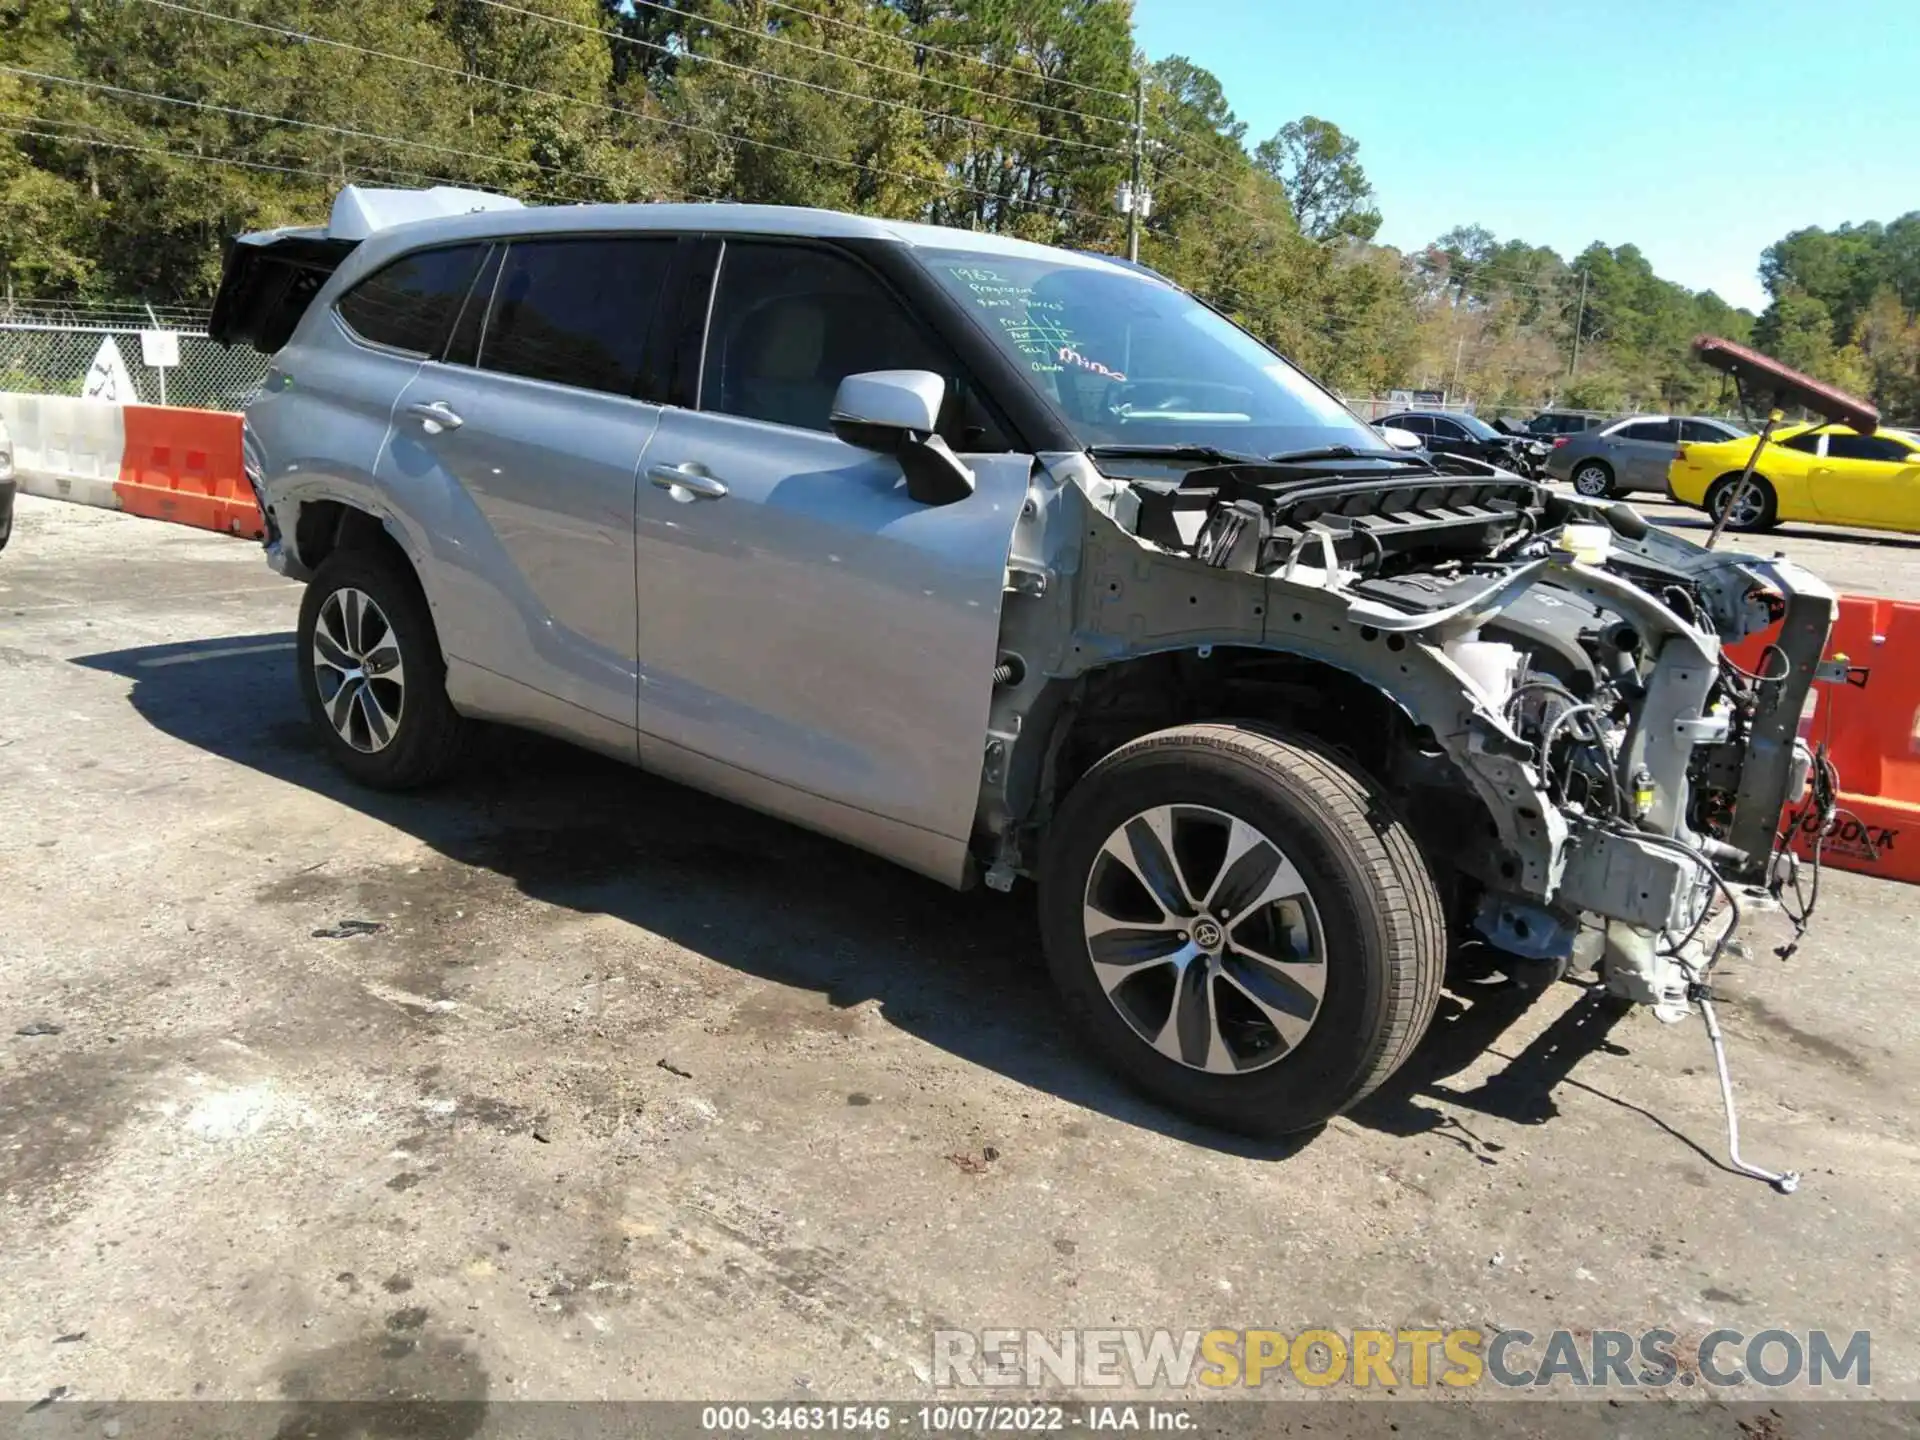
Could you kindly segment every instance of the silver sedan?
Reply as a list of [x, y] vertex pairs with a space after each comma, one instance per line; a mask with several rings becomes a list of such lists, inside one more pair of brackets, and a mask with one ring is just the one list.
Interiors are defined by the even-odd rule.
[[1667, 473], [1679, 443], [1716, 443], [1750, 433], [1734, 423], [1713, 418], [1648, 415], [1630, 417], [1596, 429], [1556, 439], [1544, 465], [1548, 478], [1568, 483], [1584, 497], [1601, 498], [1639, 491], [1666, 492]]

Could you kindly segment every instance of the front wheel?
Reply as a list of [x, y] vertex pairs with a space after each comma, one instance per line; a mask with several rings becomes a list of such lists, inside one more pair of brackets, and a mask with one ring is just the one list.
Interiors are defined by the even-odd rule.
[[322, 563], [308, 585], [300, 610], [297, 644], [300, 683], [312, 719], [334, 761], [353, 778], [376, 789], [403, 790], [427, 784], [451, 770], [462, 750], [469, 725], [453, 708], [445, 692], [445, 668], [427, 602], [413, 574], [397, 556], [373, 549], [336, 552]]
[[1707, 491], [1704, 500], [1707, 513], [1716, 520], [1731, 505], [1725, 528], [1742, 532], [1766, 531], [1778, 523], [1778, 503], [1776, 491], [1764, 477], [1755, 475], [1750, 478], [1743, 492], [1735, 496], [1740, 487], [1740, 475], [1735, 473], [1719, 477]]
[[1311, 743], [1247, 726], [1208, 723], [1157, 732], [1102, 759], [1072, 791], [1048, 835], [1040, 886], [1041, 922], [1049, 968], [1070, 1012], [1095, 1048], [1131, 1083], [1172, 1108], [1221, 1128], [1267, 1137], [1312, 1128], [1359, 1101], [1404, 1062], [1434, 1014], [1445, 961], [1445, 933], [1438, 893], [1411, 837], [1373, 783]]

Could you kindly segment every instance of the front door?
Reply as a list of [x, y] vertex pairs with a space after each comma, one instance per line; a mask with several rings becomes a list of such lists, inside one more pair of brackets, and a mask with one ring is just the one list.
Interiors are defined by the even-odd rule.
[[400, 396], [383, 471], [413, 494], [438, 552], [437, 620], [447, 655], [490, 672], [497, 695], [532, 690], [525, 707], [505, 702], [506, 717], [541, 722], [588, 737], [631, 734], [635, 697], [634, 497], [639, 461], [662, 411], [638, 395], [641, 361], [656, 301], [674, 248], [670, 238], [603, 236], [519, 241], [506, 248], [483, 320], [440, 361], [425, 363]]
[[1457, 455], [1478, 458], [1482, 447], [1462, 424], [1447, 418], [1435, 416], [1429, 419], [1431, 434], [1427, 447], [1431, 453]]
[[[995, 423], [977, 406], [951, 357], [874, 275], [850, 255], [812, 245], [730, 240], [721, 258], [695, 387], [686, 408], [668, 408], [647, 450], [637, 505], [641, 759], [944, 874], [956, 866], [975, 813], [1007, 555], [1031, 469], [1031, 456], [1006, 453]], [[978, 478], [974, 495], [953, 505], [929, 506], [910, 500], [896, 459], [842, 443], [827, 426], [834, 391], [844, 375], [878, 369], [928, 369], [949, 378], [949, 435]]]
[[1809, 479], [1822, 514], [1839, 521], [1886, 529], [1920, 530], [1920, 453], [1894, 435], [1863, 436], [1835, 430], [1827, 434], [1825, 456], [1815, 462]]

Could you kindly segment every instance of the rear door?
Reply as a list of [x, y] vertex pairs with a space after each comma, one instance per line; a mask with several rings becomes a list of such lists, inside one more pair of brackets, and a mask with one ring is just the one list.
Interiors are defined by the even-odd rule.
[[1920, 530], [1920, 456], [1906, 440], [1894, 434], [1859, 435], [1835, 430], [1827, 434], [1825, 453], [1811, 471], [1812, 493], [1823, 515], [1844, 522], [1889, 529]]
[[615, 749], [630, 750], [635, 698], [634, 492], [639, 459], [661, 415], [641, 373], [649, 331], [675, 246], [672, 237], [644, 235], [523, 238], [497, 247], [446, 357], [423, 364], [399, 399], [381, 479], [412, 496], [440, 562], [435, 611], [447, 655], [486, 671], [487, 712], [557, 728]]
[[[953, 355], [862, 260], [839, 249], [798, 241], [736, 238], [711, 242], [712, 291], [690, 285], [679, 301], [688, 317], [673, 398], [647, 451], [636, 511], [642, 762], [805, 821], [952, 881], [959, 878], [978, 793], [1007, 553], [1032, 466], [982, 404]], [[836, 385], [847, 374], [880, 369], [930, 369], [948, 379], [949, 402], [941, 431], [978, 477], [972, 497], [937, 508], [909, 499], [897, 459], [842, 443], [828, 428]]]
[[[250, 463], [258, 466], [268, 502], [287, 512], [286, 502], [320, 498], [351, 503], [378, 514], [390, 511], [374, 473], [387, 441], [395, 401], [424, 363], [442, 350], [489, 248], [484, 242], [430, 248], [405, 254], [358, 280], [324, 311], [309, 315], [274, 357], [260, 388], [245, 409], [244, 440]], [[229, 306], [245, 319], [250, 312], [234, 300]], [[259, 333], [234, 329], [235, 340]]]
[[1617, 488], [1637, 490], [1665, 490], [1668, 470], [1677, 449], [1680, 428], [1673, 418], [1639, 420], [1622, 426], [1608, 437], [1607, 458], [1614, 467]]

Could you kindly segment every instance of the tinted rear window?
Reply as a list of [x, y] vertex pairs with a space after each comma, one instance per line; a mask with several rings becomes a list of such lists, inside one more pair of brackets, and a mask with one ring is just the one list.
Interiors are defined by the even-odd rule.
[[448, 331], [470, 285], [484, 246], [467, 245], [419, 252], [400, 258], [354, 286], [337, 304], [337, 311], [352, 331], [366, 340], [422, 355], [435, 354]]
[[1691, 443], [1715, 443], [1733, 438], [1739, 433], [1731, 428], [1706, 422], [1689, 419], [1681, 422], [1681, 440]]
[[1637, 422], [1624, 427], [1615, 433], [1616, 438], [1629, 441], [1661, 443], [1673, 443], [1677, 438], [1677, 428], [1675, 422], [1671, 420]]
[[526, 241], [513, 244], [502, 268], [478, 357], [481, 369], [626, 396], [634, 393], [651, 322], [674, 249], [672, 238], [618, 238]]

